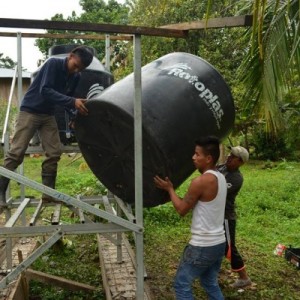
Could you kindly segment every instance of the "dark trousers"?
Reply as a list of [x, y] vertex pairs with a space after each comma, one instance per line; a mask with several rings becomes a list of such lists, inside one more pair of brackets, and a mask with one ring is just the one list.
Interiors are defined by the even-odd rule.
[[23, 162], [24, 156], [29, 143], [36, 131], [38, 131], [41, 141], [42, 147], [45, 153], [45, 159], [42, 164], [42, 174], [50, 174], [56, 177], [58, 161], [60, 160], [61, 152], [61, 146], [57, 124], [54, 116], [52, 116], [41, 114], [34, 114], [22, 111], [20, 111], [16, 122], [15, 131], [11, 144], [11, 146], [4, 160], [4, 167], [13, 171]]
[[229, 258], [231, 265], [232, 271], [238, 272], [239, 271], [245, 268], [245, 266], [242, 258], [238, 251], [238, 250], [235, 244], [236, 223], [236, 220], [226, 220], [228, 221], [228, 225], [230, 238], [228, 236], [228, 230], [226, 230], [226, 226], [224, 226], [225, 228], [226, 244], [225, 255], [227, 255], [229, 249], [228, 244], [228, 240], [230, 240], [231, 252], [231, 257]]

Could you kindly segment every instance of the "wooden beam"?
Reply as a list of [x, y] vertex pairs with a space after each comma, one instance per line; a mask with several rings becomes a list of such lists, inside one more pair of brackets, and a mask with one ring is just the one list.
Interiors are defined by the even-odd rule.
[[226, 17], [220, 18], [214, 18], [206, 20], [195, 21], [182, 23], [172, 24], [161, 26], [160, 28], [174, 29], [181, 30], [189, 30], [210, 29], [215, 28], [236, 27], [247, 27], [252, 25], [252, 15], [245, 15], [243, 16]]
[[26, 294], [27, 289], [29, 289], [29, 285], [27, 288], [26, 286], [26, 290], [24, 293], [24, 287], [21, 283], [21, 276], [19, 276], [17, 282], [10, 287], [9, 295], [2, 299], [13, 300], [28, 300], [28, 294]]
[[22, 19], [0, 18], [0, 27], [13, 28], [49, 29], [56, 30], [65, 30], [78, 31], [87, 32], [85, 31], [93, 32], [112, 33], [129, 34], [133, 34], [153, 36], [170, 37], [179, 38], [183, 38], [187, 37], [187, 32], [182, 30], [161, 28], [156, 28], [136, 26], [118, 25], [112, 24], [90, 23], [73, 22], [63, 21], [34, 20], [28, 19]]
[[44, 283], [53, 285], [58, 286], [62, 288], [74, 291], [80, 291], [82, 290], [88, 292], [92, 292], [96, 290], [96, 287], [81, 283], [71, 280], [69, 280], [65, 278], [52, 275], [30, 269], [29, 269], [25, 271], [25, 275], [28, 281], [29, 280], [36, 280]]
[[[80, 39], [87, 40], [85, 39], [94, 40], [105, 40], [106, 36], [102, 34], [96, 35], [98, 34], [73, 34], [45, 33], [27, 33], [21, 32], [21, 37], [28, 38], [42, 38], [63, 39]], [[134, 36], [130, 35], [111, 35], [109, 36], [110, 40], [132, 40]], [[0, 36], [7, 37], [17, 37], [18, 32], [0, 32]]]
[[[25, 276], [23, 271], [20, 275], [20, 284], [22, 288], [24, 297], [24, 299], [28, 300], [29, 298], [29, 285], [26, 276]], [[17, 251], [19, 263], [20, 265], [23, 261], [23, 256], [22, 251], [18, 249]]]
[[112, 300], [112, 295], [111, 295], [109, 283], [106, 272], [104, 259], [102, 254], [101, 247], [101, 238], [100, 234], [97, 234], [98, 251], [100, 264], [101, 269], [102, 283], [105, 291], [106, 297], [107, 300]]

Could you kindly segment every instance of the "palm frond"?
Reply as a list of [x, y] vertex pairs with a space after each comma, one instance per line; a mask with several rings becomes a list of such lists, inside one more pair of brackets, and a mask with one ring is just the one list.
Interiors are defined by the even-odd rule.
[[[264, 1], [255, 0], [255, 5], [259, 5], [253, 12], [253, 27], [245, 33], [245, 38], [251, 40], [251, 44], [243, 62], [240, 68], [241, 79], [245, 84], [247, 88], [247, 92], [245, 96], [244, 107], [245, 112], [255, 112], [265, 119], [267, 130], [275, 134], [284, 125], [281, 110], [281, 106], [283, 99], [285, 93], [289, 90], [292, 79], [295, 74], [295, 70], [299, 70], [300, 55], [299, 52], [300, 46], [299, 23], [299, 0], [283, 1], [268, 1], [267, 5]], [[253, 40], [253, 36], [259, 37]], [[260, 15], [264, 11], [264, 16]]]

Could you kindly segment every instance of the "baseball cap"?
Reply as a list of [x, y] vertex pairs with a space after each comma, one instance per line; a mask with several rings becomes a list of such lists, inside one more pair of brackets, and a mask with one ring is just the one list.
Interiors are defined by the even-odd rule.
[[244, 163], [248, 161], [249, 157], [249, 153], [248, 152], [244, 147], [240, 146], [235, 146], [237, 147], [228, 147], [231, 149], [231, 153], [235, 156], [240, 158]]

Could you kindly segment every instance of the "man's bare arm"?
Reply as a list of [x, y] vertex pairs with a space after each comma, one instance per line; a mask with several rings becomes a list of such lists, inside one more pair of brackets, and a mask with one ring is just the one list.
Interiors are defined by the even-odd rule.
[[171, 202], [172, 200], [173, 205], [176, 210], [181, 216], [185, 216], [196, 204], [201, 194], [198, 186], [200, 177], [197, 178], [192, 181], [186, 194], [182, 199], [177, 195], [173, 187], [173, 185], [171, 181], [166, 177], [165, 180], [159, 177], [160, 176], [154, 176], [154, 181], [157, 187], [166, 190], [169, 194]]

